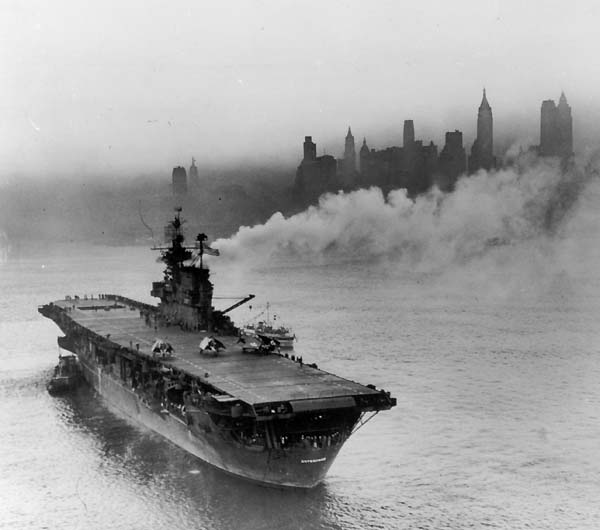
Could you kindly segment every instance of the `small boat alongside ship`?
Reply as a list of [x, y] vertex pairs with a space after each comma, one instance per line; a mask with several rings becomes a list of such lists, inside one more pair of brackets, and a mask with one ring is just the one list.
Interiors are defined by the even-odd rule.
[[[347, 439], [375, 415], [397, 405], [389, 392], [342, 378], [303, 361], [301, 356], [283, 354], [272, 343], [250, 348], [227, 313], [255, 296], [251, 295], [221, 311], [212, 307], [213, 291], [209, 270], [201, 257], [211, 248], [204, 243], [206, 236], [200, 233], [192, 246], [185, 246], [179, 210], [165, 232], [169, 234], [170, 243], [157, 248], [165, 265], [163, 280], [152, 283], [151, 294], [160, 300], [158, 305], [145, 304], [115, 293], [84, 297], [69, 295], [38, 308], [39, 312], [56, 323], [65, 336], [58, 338], [59, 346], [77, 355], [84, 379], [101, 395], [112, 410], [157, 433], [206, 462], [229, 473], [270, 486], [310, 488], [321, 482]], [[261, 341], [271, 343], [289, 337], [290, 329], [274, 330], [271, 339], [260, 333], [269, 333], [268, 328], [254, 328]], [[64, 366], [74, 362], [74, 356], [62, 356]], [[61, 388], [58, 378], [52, 388]]]
[[59, 361], [57, 366], [55, 367], [53, 375], [46, 387], [49, 394], [56, 395], [66, 393], [75, 389], [80, 385], [83, 380], [81, 366], [76, 355], [70, 354], [63, 355], [59, 353]]

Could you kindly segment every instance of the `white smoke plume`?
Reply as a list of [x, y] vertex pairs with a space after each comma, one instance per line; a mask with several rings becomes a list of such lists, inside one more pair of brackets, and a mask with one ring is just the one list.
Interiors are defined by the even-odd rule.
[[292, 257], [303, 262], [348, 260], [391, 261], [422, 271], [443, 270], [450, 265], [470, 263], [504, 247], [524, 246], [531, 251], [537, 247], [542, 254], [549, 252], [548, 242], [560, 237], [577, 211], [585, 191], [598, 186], [594, 170], [562, 172], [556, 162], [541, 160], [526, 160], [524, 167], [517, 166], [495, 172], [483, 172], [460, 179], [454, 192], [446, 194], [436, 189], [414, 200], [407, 197], [405, 190], [394, 190], [385, 197], [378, 188], [321, 196], [318, 205], [285, 219], [281, 213], [274, 214], [265, 224], [252, 227], [242, 227], [233, 237], [215, 242], [223, 257], [246, 263], [265, 264], [273, 258]]

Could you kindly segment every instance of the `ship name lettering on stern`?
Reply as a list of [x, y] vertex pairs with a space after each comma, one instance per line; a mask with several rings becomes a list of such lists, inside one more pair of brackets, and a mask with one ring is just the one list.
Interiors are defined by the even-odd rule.
[[321, 457], [323, 458], [313, 459], [302, 459], [301, 462], [303, 464], [317, 463], [326, 461], [326, 457]]

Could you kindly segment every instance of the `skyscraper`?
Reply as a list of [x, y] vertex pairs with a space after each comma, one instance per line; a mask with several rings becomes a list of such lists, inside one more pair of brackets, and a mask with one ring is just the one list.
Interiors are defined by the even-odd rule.
[[542, 102], [541, 110], [539, 155], [543, 156], [555, 156], [560, 157], [564, 160], [572, 156], [573, 152], [573, 144], [572, 121], [571, 109], [563, 92], [560, 97], [558, 106], [556, 106], [553, 100], [546, 100]]
[[559, 155], [563, 158], [568, 158], [572, 156], [573, 152], [573, 142], [572, 119], [571, 108], [568, 104], [564, 92], [561, 92], [561, 94], [557, 108], [557, 121], [559, 137]]
[[337, 170], [337, 166], [336, 159], [330, 155], [316, 156], [316, 145], [312, 140], [312, 136], [305, 136], [305, 140], [303, 146], [303, 158], [297, 169], [295, 184], [296, 190], [307, 197], [314, 198], [318, 197], [322, 192], [334, 190], [337, 184], [336, 174]]
[[553, 100], [543, 100], [541, 107], [540, 134], [540, 145], [539, 152], [541, 156], [556, 156], [558, 151], [558, 136], [557, 113], [556, 105]]
[[409, 182], [414, 179], [414, 176], [416, 172], [417, 158], [417, 145], [415, 141], [414, 123], [413, 120], [404, 120], [403, 134], [402, 163], [401, 169], [402, 173], [402, 187], [409, 188]]
[[179, 196], [187, 194], [187, 176], [185, 168], [180, 166], [176, 166], [178, 167], [173, 168], [172, 175], [172, 188], [173, 194]]
[[404, 149], [413, 147], [415, 140], [414, 124], [413, 120], [404, 120], [403, 141], [403, 145]]
[[486, 96], [486, 91], [484, 87], [482, 100], [478, 110], [477, 127], [477, 137], [472, 147], [469, 159], [469, 172], [473, 173], [480, 169], [490, 170], [495, 167], [495, 159], [493, 153], [493, 121], [492, 110]]
[[386, 194], [389, 190], [402, 188], [406, 189], [408, 195], [412, 197], [424, 192], [432, 186], [433, 174], [437, 173], [437, 163], [438, 155], [437, 148], [432, 142], [425, 146], [421, 140], [415, 140], [415, 130], [413, 120], [404, 120], [404, 126], [402, 147], [394, 146], [381, 150], [369, 149], [364, 138], [360, 152], [360, 185], [365, 186], [379, 186]]
[[440, 178], [438, 184], [441, 190], [446, 191], [452, 191], [459, 176], [466, 172], [466, 154], [463, 145], [463, 136], [461, 131], [456, 130], [453, 132], [446, 132], [445, 137], [445, 145], [439, 157], [438, 163], [438, 167], [440, 174]]
[[305, 140], [303, 146], [303, 162], [310, 162], [316, 160], [316, 144], [312, 140], [312, 136], [305, 136]]
[[351, 128], [349, 126], [345, 141], [344, 157], [342, 161], [342, 174], [344, 185], [353, 185], [356, 173], [356, 155], [354, 138], [351, 132]]
[[370, 151], [368, 147], [366, 141], [364, 137], [362, 146], [359, 153], [360, 157], [360, 171], [363, 178], [368, 176], [369, 172], [369, 159]]
[[192, 158], [192, 163], [189, 169], [189, 182], [192, 187], [198, 187], [199, 185], [199, 175], [197, 166], [195, 164], [195, 158]]
[[398, 183], [399, 187], [406, 188], [411, 195], [424, 186], [423, 177], [422, 141], [415, 141], [415, 132], [413, 120], [404, 120], [403, 135], [403, 141], [400, 178]]

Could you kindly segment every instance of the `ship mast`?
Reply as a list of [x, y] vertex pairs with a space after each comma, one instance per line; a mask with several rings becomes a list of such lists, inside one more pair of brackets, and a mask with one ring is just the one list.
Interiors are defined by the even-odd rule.
[[197, 247], [199, 250], [200, 269], [204, 268], [203, 267], [204, 242], [207, 238], [206, 234], [202, 233], [199, 233], [196, 239], [197, 243]]
[[203, 269], [204, 240], [207, 240], [207, 235], [203, 233], [198, 234], [195, 246], [184, 246], [185, 237], [183, 234], [183, 225], [186, 221], [182, 219], [180, 215], [182, 208], [177, 206], [175, 209], [176, 213], [174, 219], [165, 226], [164, 236], [166, 241], [171, 240], [171, 246], [153, 246], [151, 250], [157, 250], [161, 252], [161, 259], [166, 265], [171, 278], [176, 274], [176, 269], [181, 268], [185, 261], [198, 259], [201, 266], [197, 268]]

